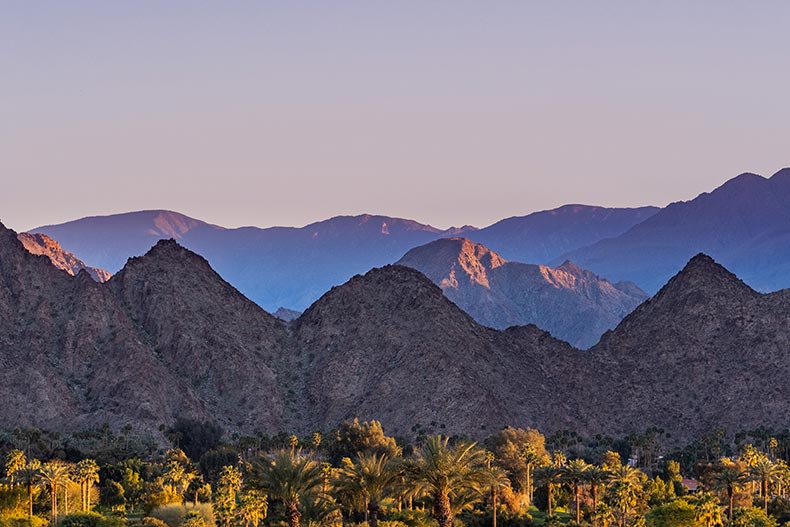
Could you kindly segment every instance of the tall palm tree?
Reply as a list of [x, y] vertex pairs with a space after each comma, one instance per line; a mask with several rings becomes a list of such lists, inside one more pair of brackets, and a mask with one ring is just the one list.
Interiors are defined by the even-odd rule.
[[348, 458], [344, 458], [338, 473], [337, 487], [340, 494], [348, 496], [352, 502], [361, 503], [370, 527], [377, 527], [381, 500], [385, 497], [400, 475], [400, 470], [387, 454], [380, 454], [360, 453], [355, 462]]
[[293, 451], [285, 450], [257, 460], [253, 464], [250, 480], [253, 485], [269, 494], [271, 498], [281, 501], [285, 508], [288, 527], [296, 527], [300, 525], [301, 512], [299, 508], [301, 497], [306, 497], [321, 487], [323, 479], [321, 466], [314, 461], [301, 455], [300, 451]]
[[598, 504], [598, 489], [610, 481], [612, 477], [612, 473], [601, 466], [594, 465], [590, 465], [584, 473], [584, 480], [590, 487], [590, 492], [593, 504], [593, 510], [596, 511]]
[[748, 468], [748, 473], [751, 481], [759, 482], [760, 486], [760, 493], [763, 499], [763, 507], [766, 514], [768, 509], [769, 489], [769, 485], [775, 481], [779, 476], [779, 471], [776, 465], [766, 458], [762, 458], [753, 465]]
[[492, 527], [497, 527], [497, 517], [498, 499], [500, 490], [510, 486], [510, 482], [507, 471], [502, 468], [492, 464], [493, 458], [493, 453], [486, 457], [486, 467], [484, 471], [484, 487], [490, 490], [492, 513]]
[[736, 489], [747, 480], [747, 475], [741, 466], [727, 459], [722, 461], [718, 469], [713, 476], [713, 481], [715, 488], [725, 490], [728, 498], [728, 520], [732, 521], [733, 515], [734, 497]]
[[27, 489], [28, 499], [28, 519], [32, 521], [33, 513], [33, 500], [34, 490], [40, 481], [40, 473], [41, 465], [39, 461], [34, 459], [28, 461], [24, 467], [18, 468], [15, 472], [15, 481], [22, 485]]
[[66, 485], [69, 480], [69, 466], [60, 461], [55, 460], [43, 464], [39, 471], [41, 480], [49, 487], [51, 499], [51, 525], [55, 526], [58, 522], [58, 491], [61, 485]]
[[619, 517], [619, 521], [620, 527], [625, 527], [626, 519], [628, 512], [636, 504], [639, 476], [639, 472], [629, 465], [622, 465], [612, 470], [611, 484], [608, 490], [610, 491], [612, 503]]
[[580, 493], [581, 487], [585, 479], [585, 474], [589, 467], [587, 463], [580, 459], [574, 459], [566, 464], [563, 468], [563, 479], [570, 483], [573, 491], [575, 510], [576, 525], [580, 524], [581, 519], [580, 508]]
[[540, 457], [535, 447], [528, 443], [523, 445], [519, 452], [519, 459], [524, 463], [525, 469], [524, 474], [525, 472], [524, 492], [527, 500], [527, 506], [530, 506], [532, 502], [533, 486], [532, 481], [533, 469], [540, 461]]
[[549, 518], [553, 517], [553, 499], [554, 489], [563, 482], [563, 476], [564, 472], [562, 467], [554, 464], [552, 464], [540, 468], [535, 471], [535, 478], [539, 484], [546, 487], [547, 493], [547, 514]]
[[422, 448], [417, 452], [417, 461], [408, 467], [409, 473], [415, 482], [422, 485], [431, 496], [433, 501], [433, 517], [441, 527], [453, 527], [454, 516], [451, 499], [462, 497], [471, 491], [478, 491], [484, 482], [483, 462], [485, 457], [483, 451], [477, 448], [476, 443], [460, 443], [453, 446], [449, 446], [449, 438], [436, 435], [428, 438]]
[[82, 512], [89, 512], [91, 508], [90, 499], [90, 489], [92, 485], [99, 482], [99, 467], [95, 460], [91, 459], [84, 459], [77, 463], [75, 474], [75, 478], [80, 485], [81, 495], [81, 508]]

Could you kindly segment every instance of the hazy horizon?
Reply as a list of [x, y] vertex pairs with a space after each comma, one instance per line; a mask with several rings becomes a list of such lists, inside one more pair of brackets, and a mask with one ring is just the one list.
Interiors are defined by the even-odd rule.
[[236, 2], [233, 6], [178, 2], [107, 3], [79, 2], [8, 2], [0, 19], [0, 171], [3, 175], [0, 220], [17, 231], [89, 216], [147, 209], [170, 209], [222, 226], [300, 226], [334, 216], [367, 213], [409, 218], [441, 228], [468, 223], [478, 226], [570, 203], [633, 208], [690, 199], [745, 171], [768, 177], [788, 164], [787, 139], [790, 135], [790, 61], [784, 43], [790, 3], [713, 2], [656, 4], [646, 2], [473, 4], [404, 2], [396, 5], [345, 2], [321, 5]]

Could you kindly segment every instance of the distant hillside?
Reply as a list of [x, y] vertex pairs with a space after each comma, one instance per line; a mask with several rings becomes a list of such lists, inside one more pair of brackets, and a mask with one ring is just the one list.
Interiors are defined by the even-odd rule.
[[507, 261], [485, 247], [463, 238], [449, 238], [435, 241], [410, 251], [397, 263], [419, 270], [443, 289], [446, 296], [482, 324], [493, 328], [504, 329], [511, 326], [533, 324], [548, 331], [554, 336], [581, 348], [588, 348], [597, 342], [604, 331], [613, 328], [648, 296], [633, 284], [613, 284], [569, 262], [555, 268]]
[[623, 232], [636, 222], [654, 212], [654, 208], [632, 209], [606, 209], [598, 207], [569, 206], [520, 218], [511, 218], [479, 231], [470, 226], [442, 230], [410, 220], [374, 215], [340, 216], [298, 228], [287, 227], [227, 229], [169, 211], [155, 210], [86, 218], [62, 224], [41, 227], [33, 231], [46, 234], [90, 265], [117, 272], [129, 257], [142, 255], [160, 239], [174, 238], [183, 245], [205, 256], [222, 276], [259, 305], [272, 312], [281, 307], [301, 312], [330, 288], [372, 268], [394, 262], [411, 249], [442, 237], [471, 236], [490, 241], [491, 247], [516, 260], [531, 262], [544, 262], [564, 252]]
[[760, 290], [769, 291], [790, 287], [790, 169], [783, 169], [769, 179], [753, 174], [742, 174], [709, 193], [705, 193], [690, 201], [674, 203], [619, 236], [599, 241], [588, 247], [575, 250], [555, 259], [555, 263], [568, 258], [582, 266], [611, 279], [633, 281], [650, 293], [655, 292], [695, 254], [703, 252], [712, 256], [743, 278], [746, 282]]
[[622, 208], [610, 208], [582, 205], [566, 205], [556, 209], [538, 212], [526, 216], [507, 218], [475, 232], [466, 232], [463, 236], [486, 246], [510, 260], [538, 264], [547, 264], [567, 252], [590, 245], [601, 240], [617, 236], [657, 213], [660, 209], [656, 207]]

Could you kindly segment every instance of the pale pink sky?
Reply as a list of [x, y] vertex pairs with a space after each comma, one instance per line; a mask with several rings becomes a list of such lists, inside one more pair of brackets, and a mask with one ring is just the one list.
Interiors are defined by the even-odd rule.
[[631, 0], [618, 2], [84, 2], [3, 2], [0, 24], [0, 220], [18, 230], [88, 215], [164, 207], [223, 225], [300, 225], [335, 215], [368, 212], [412, 218], [441, 227], [470, 223], [478, 225], [572, 202], [617, 206], [657, 204], [693, 197], [746, 170], [768, 175], [790, 164], [790, 57], [788, 49], [789, 2], [652, 2]]

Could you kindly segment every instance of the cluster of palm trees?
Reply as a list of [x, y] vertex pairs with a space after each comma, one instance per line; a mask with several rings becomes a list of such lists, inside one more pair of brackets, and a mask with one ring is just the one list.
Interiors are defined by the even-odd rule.
[[590, 464], [581, 459], [565, 460], [564, 456], [555, 455], [551, 463], [537, 469], [535, 476], [538, 483], [546, 488], [547, 498], [547, 515], [552, 518], [554, 511], [554, 495], [557, 488], [562, 485], [568, 485], [571, 489], [576, 524], [581, 524], [581, 492], [585, 486], [589, 488], [589, 495], [592, 501], [593, 512], [599, 512], [599, 492], [605, 485], [608, 489], [610, 500], [615, 509], [620, 525], [624, 525], [629, 511], [635, 500], [635, 495], [639, 487], [641, 472], [627, 464], [614, 463], [602, 466]]
[[790, 493], [790, 468], [783, 460], [773, 461], [766, 455], [747, 445], [741, 455], [736, 459], [722, 458], [716, 465], [711, 479], [715, 488], [726, 492], [727, 502], [728, 519], [732, 519], [736, 493], [747, 487], [750, 494], [758, 493], [762, 501], [764, 511], [768, 512], [768, 504], [772, 494], [787, 497]]
[[370, 527], [377, 527], [382, 500], [394, 497], [400, 506], [418, 496], [428, 495], [432, 502], [432, 515], [441, 527], [452, 527], [456, 513], [489, 495], [495, 502], [498, 490], [510, 484], [505, 471], [491, 463], [492, 457], [474, 443], [451, 444], [447, 437], [433, 436], [409, 459], [397, 458], [385, 453], [361, 452], [354, 459], [344, 458], [339, 468], [332, 469], [297, 450], [286, 450], [262, 457], [253, 463], [248, 478], [248, 484], [266, 493], [271, 499], [282, 503], [288, 527], [299, 527], [305, 507], [311, 509], [308, 525], [316, 521], [315, 512], [324, 519], [337, 512], [338, 502], [363, 513]]
[[51, 512], [50, 520], [52, 525], [56, 525], [59, 517], [59, 498], [62, 493], [66, 515], [68, 513], [68, 488], [71, 483], [79, 483], [81, 500], [80, 509], [83, 513], [91, 511], [90, 488], [99, 482], [99, 466], [93, 459], [85, 459], [75, 464], [71, 464], [56, 460], [43, 463], [35, 459], [28, 459], [21, 450], [12, 450], [6, 458], [5, 471], [10, 485], [20, 485], [26, 488], [28, 499], [27, 510], [29, 519], [33, 518], [33, 506], [34, 492], [37, 486], [42, 485], [49, 489]]

